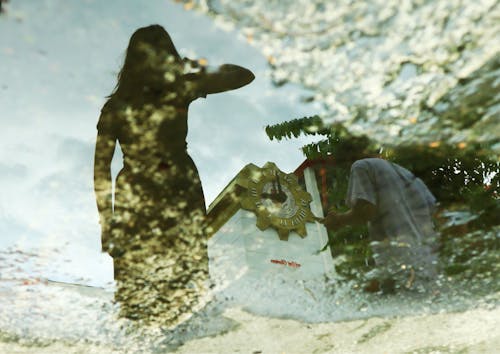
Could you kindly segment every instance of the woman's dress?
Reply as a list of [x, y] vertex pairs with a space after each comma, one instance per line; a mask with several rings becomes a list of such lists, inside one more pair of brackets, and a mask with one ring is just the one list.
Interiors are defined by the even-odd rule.
[[117, 287], [115, 298], [120, 304], [121, 315], [134, 319], [153, 320], [164, 325], [174, 325], [190, 315], [203, 304], [202, 300], [208, 277], [208, 260], [204, 221], [205, 217], [205, 201], [197, 169], [187, 152], [187, 114], [189, 104], [195, 99], [206, 95], [196, 90], [196, 80], [179, 80], [167, 89], [146, 91], [141, 94], [128, 97], [113, 96], [103, 108], [98, 125], [99, 134], [106, 135], [113, 141], [118, 140], [123, 154], [123, 168], [116, 179], [114, 207], [109, 245], [110, 253], [113, 257]]

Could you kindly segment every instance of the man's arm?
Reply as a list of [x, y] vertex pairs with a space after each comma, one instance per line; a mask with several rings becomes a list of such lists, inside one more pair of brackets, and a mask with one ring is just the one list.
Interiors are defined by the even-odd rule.
[[376, 212], [376, 207], [371, 203], [365, 200], [361, 199], [357, 199], [352, 209], [346, 212], [342, 213], [337, 213], [333, 211], [329, 211], [327, 215], [322, 222], [327, 228], [335, 231], [349, 225], [357, 225], [365, 223], [369, 221], [373, 220]]
[[373, 219], [376, 212], [376, 190], [374, 182], [370, 172], [370, 166], [367, 160], [363, 159], [354, 162], [351, 168], [349, 179], [346, 201], [351, 210], [344, 213], [337, 213], [330, 211], [325, 218], [323, 222], [328, 229], [337, 230], [348, 225], [355, 225], [365, 223]]

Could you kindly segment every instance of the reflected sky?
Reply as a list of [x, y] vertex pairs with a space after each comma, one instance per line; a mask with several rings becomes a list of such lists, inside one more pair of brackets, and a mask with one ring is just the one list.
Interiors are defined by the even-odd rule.
[[[80, 278], [92, 277], [92, 273], [99, 268], [100, 233], [92, 183], [93, 158], [97, 119], [105, 98], [113, 89], [130, 35], [138, 27], [154, 23], [160, 24], [168, 30], [182, 56], [207, 58], [209, 65], [236, 63], [248, 68], [256, 74], [256, 81], [242, 89], [201, 99], [191, 104], [189, 122], [188, 149], [199, 170], [208, 205], [247, 162], [260, 165], [273, 160], [283, 171], [292, 172], [304, 159], [299, 149], [307, 140], [300, 139], [278, 143], [269, 141], [263, 129], [267, 125], [319, 112], [319, 106], [301, 104], [300, 98], [308, 93], [297, 87], [287, 86], [277, 89], [272, 86], [265, 58], [234, 32], [219, 30], [208, 17], [184, 10], [182, 5], [160, 0], [141, 2], [130, 0], [115, 2], [92, 0], [73, 2], [61, 0], [32, 1], [13, 0], [6, 7], [7, 12], [0, 17], [0, 105], [3, 109], [0, 136], [2, 147], [0, 154], [0, 214], [2, 237], [0, 249], [12, 247], [19, 249], [62, 248], [61, 256], [70, 256]], [[96, 269], [92, 271], [86, 267], [80, 251], [82, 246], [96, 252]], [[122, 163], [115, 155], [113, 170], [116, 175]]]

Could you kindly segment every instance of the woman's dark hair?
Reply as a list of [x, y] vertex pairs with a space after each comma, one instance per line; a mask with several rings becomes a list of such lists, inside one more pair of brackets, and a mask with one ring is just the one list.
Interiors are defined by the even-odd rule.
[[137, 29], [131, 37], [126, 51], [124, 63], [117, 77], [117, 84], [109, 98], [124, 92], [132, 92], [142, 88], [148, 85], [148, 80], [160, 76], [164, 68], [160, 64], [156, 69], [154, 66], [148, 65], [147, 61], [161, 62], [164, 66], [169, 57], [179, 64], [182, 60], [173, 43], [169, 34], [162, 26], [156, 24]]

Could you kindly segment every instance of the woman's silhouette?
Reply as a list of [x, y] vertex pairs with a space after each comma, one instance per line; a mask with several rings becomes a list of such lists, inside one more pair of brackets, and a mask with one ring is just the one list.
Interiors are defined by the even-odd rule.
[[[156, 320], [168, 326], [177, 323], [199, 306], [208, 274], [208, 261], [204, 228], [205, 205], [203, 192], [196, 166], [188, 154], [186, 145], [188, 109], [190, 103], [200, 97], [241, 87], [251, 82], [255, 77], [250, 71], [239, 66], [226, 64], [213, 71], [195, 61], [180, 57], [167, 32], [159, 24], [137, 29], [131, 37], [116, 88], [103, 107], [97, 127], [98, 131], [95, 154], [94, 182], [102, 232], [102, 248], [113, 257], [117, 287], [115, 298], [120, 304], [121, 314], [132, 319]], [[113, 205], [110, 166], [117, 141], [121, 145], [124, 166], [117, 177]]]

